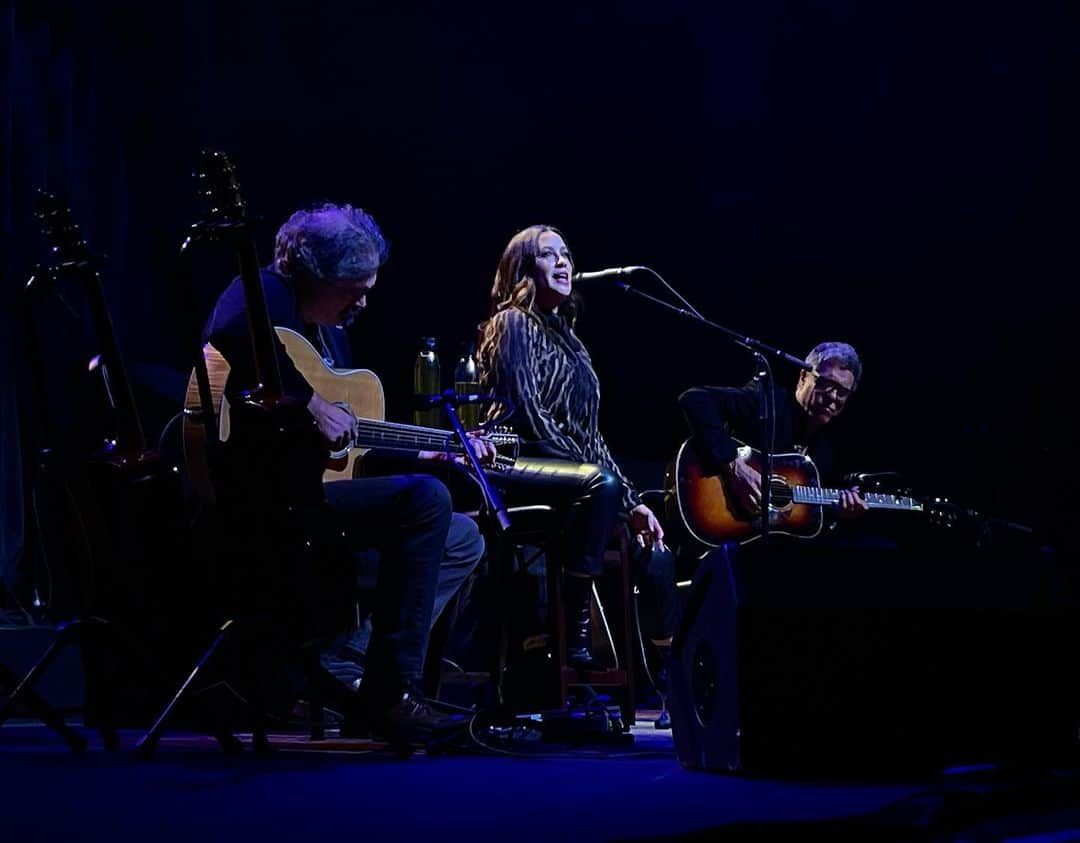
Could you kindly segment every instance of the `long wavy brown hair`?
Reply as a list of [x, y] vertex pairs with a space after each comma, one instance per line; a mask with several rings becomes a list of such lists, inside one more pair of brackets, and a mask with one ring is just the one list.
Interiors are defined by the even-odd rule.
[[[532, 225], [516, 233], [506, 246], [499, 262], [491, 292], [492, 316], [509, 307], [516, 307], [531, 315], [536, 315], [536, 286], [534, 276], [536, 260], [539, 253], [539, 237], [546, 232], [556, 233], [566, 242], [565, 236], [555, 227], [547, 225]], [[579, 301], [574, 293], [559, 305], [559, 312], [573, 326], [579, 310]]]
[[[534, 272], [539, 249], [539, 237], [546, 232], [552, 232], [566, 239], [558, 229], [547, 225], [532, 225], [516, 233], [506, 246], [499, 262], [491, 292], [492, 305], [490, 318], [479, 326], [478, 357], [482, 381], [486, 383], [486, 379], [492, 369], [499, 340], [495, 317], [500, 312], [512, 308], [520, 309], [543, 331], [548, 330], [536, 305], [536, 287]], [[573, 328], [579, 310], [577, 296], [573, 293], [559, 305], [559, 312]], [[514, 368], [533, 366], [533, 360], [506, 361]]]

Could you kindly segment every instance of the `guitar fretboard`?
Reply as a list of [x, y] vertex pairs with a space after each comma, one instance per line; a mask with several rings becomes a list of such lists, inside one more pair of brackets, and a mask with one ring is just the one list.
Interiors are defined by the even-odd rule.
[[[354, 431], [355, 444], [366, 447], [381, 446], [462, 453], [464, 449], [453, 431], [367, 419], [357, 419]], [[516, 437], [510, 434], [496, 433], [488, 436], [495, 444], [510, 444]]]
[[460, 451], [461, 447], [453, 432], [431, 428], [360, 419], [355, 426], [355, 443], [362, 446], [379, 446], [416, 448], [423, 450], [443, 450]]
[[[870, 508], [887, 509], [911, 511], [924, 511], [923, 503], [911, 497], [885, 493], [871, 493], [860, 494]], [[839, 504], [841, 498], [840, 490], [827, 488], [803, 486], [792, 486], [792, 499], [794, 503], [804, 504], [827, 505]]]

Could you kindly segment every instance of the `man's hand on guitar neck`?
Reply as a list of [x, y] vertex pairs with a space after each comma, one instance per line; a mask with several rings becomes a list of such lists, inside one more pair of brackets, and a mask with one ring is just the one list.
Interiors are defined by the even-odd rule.
[[840, 504], [837, 510], [839, 517], [845, 519], [857, 518], [869, 511], [869, 507], [860, 495], [858, 486], [854, 486], [849, 489], [844, 490], [840, 490]]
[[331, 448], [336, 450], [347, 446], [351, 441], [356, 420], [351, 412], [323, 398], [318, 393], [314, 392], [307, 406], [315, 420], [318, 429], [330, 444]]
[[[474, 431], [466, 433], [475, 454], [483, 465], [489, 465], [493, 463], [497, 453], [496, 445], [484, 436], [483, 431]], [[453, 455], [443, 451], [421, 451], [418, 455], [420, 459], [443, 461], [451, 458], [460, 463], [465, 463], [465, 455]]]

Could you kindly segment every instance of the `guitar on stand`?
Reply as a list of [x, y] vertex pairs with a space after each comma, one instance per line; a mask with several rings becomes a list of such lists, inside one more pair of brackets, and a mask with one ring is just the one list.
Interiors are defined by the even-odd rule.
[[[149, 449], [98, 272], [100, 260], [91, 253], [69, 211], [54, 195], [39, 191], [36, 214], [57, 262], [36, 272], [26, 286], [26, 317], [31, 336], [29, 355], [41, 418], [39, 460], [34, 486], [35, 510], [40, 514], [41, 542], [49, 558], [64, 558], [74, 587], [77, 616], [58, 625], [59, 635], [17, 687], [0, 711], [0, 723], [10, 717], [21, 698], [37, 709], [33, 687], [65, 646], [78, 643], [85, 676], [85, 721], [98, 722], [107, 748], [115, 748], [117, 739], [113, 722], [115, 686], [104, 672], [105, 642], [135, 658], [145, 673], [152, 661], [138, 642], [145, 639], [145, 628], [138, 638], [126, 630], [126, 623], [141, 624], [155, 614], [153, 587], [156, 572], [171, 568], [170, 557], [181, 552], [180, 497], [175, 470], [170, 470], [155, 451]], [[49, 419], [47, 389], [35, 308], [41, 296], [72, 278], [83, 291], [100, 351], [91, 361], [90, 371], [100, 377], [111, 415], [110, 431], [102, 447], [86, 458], [66, 454]], [[71, 747], [81, 749], [85, 742], [61, 731]], [[45, 721], [59, 730], [63, 723]]]
[[[305, 672], [317, 667], [317, 654], [310, 645], [340, 615], [348, 613], [346, 579], [328, 589], [326, 582], [345, 570], [333, 539], [332, 516], [324, 496], [322, 477], [327, 446], [304, 405], [284, 394], [274, 332], [270, 321], [254, 241], [254, 223], [247, 211], [231, 161], [223, 152], [205, 151], [196, 177], [206, 206], [205, 218], [193, 225], [183, 251], [194, 241], [222, 242], [237, 254], [247, 317], [255, 384], [229, 404], [225, 438], [220, 435], [221, 399], [227, 374], [223, 358], [208, 367], [201, 348], [196, 351], [196, 368], [184, 413], [187, 462], [201, 467], [190, 472], [195, 485], [214, 503], [222, 519], [222, 545], [217, 555], [225, 595], [224, 622], [190, 674], [137, 746], [143, 757], [152, 755], [169, 719], [227, 638], [239, 642], [243, 652], [230, 663], [252, 684], [247, 693], [255, 751], [267, 751], [266, 721], [273, 680], [287, 658], [302, 657]], [[227, 753], [237, 750], [235, 738], [223, 727], [213, 733]], [[328, 595], [342, 599], [338, 607]]]

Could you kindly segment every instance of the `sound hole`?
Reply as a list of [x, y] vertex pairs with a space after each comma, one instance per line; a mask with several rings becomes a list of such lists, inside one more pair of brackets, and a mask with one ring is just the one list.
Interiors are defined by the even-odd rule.
[[793, 497], [791, 488], [783, 478], [775, 476], [771, 479], [770, 486], [770, 491], [771, 497], [770, 506], [774, 508], [785, 508], [791, 505]]
[[717, 674], [715, 660], [712, 649], [706, 640], [702, 639], [696, 645], [693, 656], [690, 679], [692, 704], [700, 725], [707, 726], [714, 716], [717, 702]]

